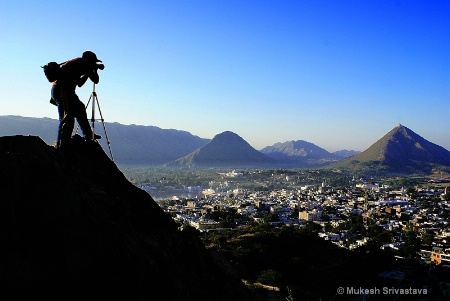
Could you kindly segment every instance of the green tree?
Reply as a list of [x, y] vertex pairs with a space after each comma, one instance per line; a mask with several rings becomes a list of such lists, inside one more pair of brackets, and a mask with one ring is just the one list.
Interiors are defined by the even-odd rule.
[[279, 216], [276, 214], [273, 213], [269, 214], [264, 217], [264, 221], [267, 223], [271, 222], [275, 222], [279, 221]]
[[301, 229], [309, 234], [317, 235], [322, 228], [319, 224], [312, 222], [307, 222], [306, 224], [305, 222], [305, 227]]
[[390, 243], [392, 242], [394, 235], [392, 232], [384, 230], [380, 231], [382, 232], [373, 232], [373, 233], [370, 238], [369, 243], [370, 244], [378, 246], [378, 247], [384, 245], [382, 244]]
[[418, 231], [416, 227], [415, 227], [410, 223], [409, 222], [406, 226], [405, 233], [405, 247], [403, 248], [403, 252], [402, 252], [405, 257], [409, 259], [412, 259], [417, 257], [417, 253], [420, 248], [421, 244], [421, 240], [418, 236]]
[[364, 234], [366, 231], [364, 226], [363, 217], [361, 216], [352, 216], [350, 220], [351, 221], [349, 227], [349, 233], [354, 234], [358, 233], [360, 234]]
[[422, 235], [422, 240], [423, 244], [427, 245], [431, 245], [434, 240], [435, 234], [434, 236], [434, 231], [430, 230], [426, 230]]
[[268, 270], [263, 270], [259, 276], [258, 275], [257, 281], [263, 284], [274, 286], [277, 286], [283, 283], [283, 278], [281, 273], [276, 270], [272, 269], [266, 269]]

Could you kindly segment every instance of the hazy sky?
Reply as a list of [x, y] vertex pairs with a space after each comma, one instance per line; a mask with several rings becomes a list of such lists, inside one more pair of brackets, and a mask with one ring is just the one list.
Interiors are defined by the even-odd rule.
[[[0, 0], [0, 115], [16, 115], [57, 119], [57, 108], [49, 103], [51, 85], [46, 79], [40, 66], [50, 61], [62, 62], [82, 55], [85, 50], [95, 51], [106, 67], [100, 74], [100, 83], [95, 87], [105, 121], [126, 124], [151, 125], [166, 129], [184, 130], [203, 138], [211, 138], [224, 131], [235, 132], [258, 150], [278, 142], [305, 140], [331, 152], [343, 149], [364, 150], [400, 123], [430, 141], [450, 151], [450, 1], [330, 0], [273, 0], [119, 1], [11, 1]], [[89, 82], [76, 91], [85, 104], [89, 99], [93, 85]]]

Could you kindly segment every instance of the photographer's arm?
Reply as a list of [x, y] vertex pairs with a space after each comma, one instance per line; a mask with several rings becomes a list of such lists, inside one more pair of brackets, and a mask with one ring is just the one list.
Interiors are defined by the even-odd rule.
[[88, 76], [94, 84], [98, 84], [99, 80], [99, 76], [96, 69], [92, 71], [93, 72], [88, 73]]
[[82, 75], [84, 76], [81, 76], [77, 84], [79, 86], [77, 87], [82, 87], [85, 83], [87, 81], [88, 77], [87, 75]]
[[88, 78], [93, 82], [96, 84], [99, 82], [99, 78], [98, 74], [96, 70], [92, 70], [86, 74], [80, 77], [80, 78], [77, 85], [79, 86], [77, 87], [82, 87], [86, 82]]

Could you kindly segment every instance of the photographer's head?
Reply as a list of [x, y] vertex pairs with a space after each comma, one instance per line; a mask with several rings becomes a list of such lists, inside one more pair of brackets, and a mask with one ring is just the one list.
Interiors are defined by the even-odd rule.
[[101, 60], [97, 59], [97, 57], [95, 53], [91, 51], [85, 51], [82, 56], [82, 58], [88, 62], [90, 64], [97, 64], [98, 62], [102, 62]]

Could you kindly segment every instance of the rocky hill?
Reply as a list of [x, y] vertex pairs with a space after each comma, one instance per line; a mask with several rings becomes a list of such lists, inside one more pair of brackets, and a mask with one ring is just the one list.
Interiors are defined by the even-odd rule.
[[450, 170], [450, 152], [442, 147], [428, 141], [403, 125], [399, 124], [364, 151], [353, 156], [332, 164], [333, 167], [344, 169], [360, 171], [375, 172], [404, 173], [424, 173], [429, 174], [435, 171], [444, 170]]
[[272, 166], [275, 164], [275, 160], [260, 152], [255, 149], [242, 138], [233, 132], [227, 131], [217, 135], [207, 144], [191, 153], [166, 165], [174, 167], [179, 166], [204, 167], [257, 167]]
[[339, 157], [344, 158], [350, 157], [359, 153], [361, 151], [349, 150], [343, 149], [345, 150], [341, 150], [333, 152], [333, 154]]
[[301, 164], [305, 165], [310, 164], [319, 164], [325, 162], [334, 161], [342, 158], [336, 155], [329, 152], [324, 149], [319, 147], [312, 143], [303, 140], [299, 140], [295, 141], [292, 140], [281, 143], [277, 143], [271, 146], [267, 146], [260, 151], [265, 154], [274, 159], [287, 164]]
[[87, 298], [95, 300], [156, 300], [157, 295], [162, 300], [250, 300], [250, 293], [224, 259], [217, 254], [205, 248], [191, 227], [180, 231], [170, 216], [166, 215], [149, 194], [131, 184], [96, 142], [85, 142], [79, 135], [73, 138], [68, 152], [60, 154], [37, 136], [0, 136], [0, 290], [3, 300], [83, 300]]

